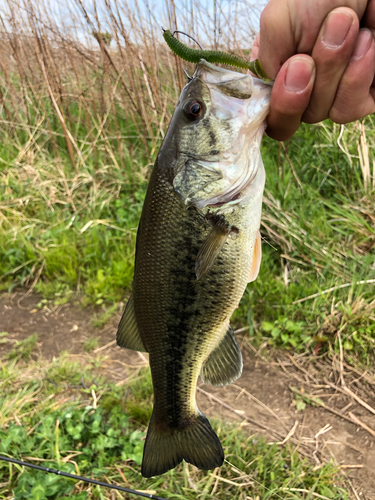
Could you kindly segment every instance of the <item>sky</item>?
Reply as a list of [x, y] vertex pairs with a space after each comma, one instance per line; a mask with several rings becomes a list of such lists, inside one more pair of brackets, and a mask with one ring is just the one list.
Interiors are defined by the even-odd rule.
[[[215, 0], [175, 0], [177, 15], [177, 24], [179, 29], [186, 31], [198, 38], [202, 45], [212, 42], [214, 38], [219, 45], [221, 40], [226, 46], [233, 39], [241, 40], [241, 46], [248, 37], [249, 39], [250, 33], [258, 30], [260, 12], [267, 0]], [[121, 16], [123, 20], [132, 16], [150, 18], [149, 8], [156, 27], [162, 25], [166, 28], [173, 28], [169, 24], [166, 5], [166, 0], [117, 0], [122, 10]], [[36, 7], [40, 1], [45, 2], [53, 14], [57, 24], [64, 22], [66, 27], [72, 24], [72, 19], [67, 6], [73, 6], [73, 11], [77, 12], [77, 0], [0, 0], [0, 12], [8, 11], [6, 3], [10, 2], [14, 5], [18, 15], [23, 9], [18, 7], [27, 4]], [[93, 16], [96, 6], [101, 26], [101, 31], [110, 31], [105, 10], [105, 0], [82, 0], [89, 14]], [[83, 22], [84, 27], [75, 34], [83, 38], [84, 33], [89, 34], [87, 24]], [[221, 29], [215, 31], [213, 27], [215, 16], [217, 25]], [[196, 16], [198, 11], [204, 11], [206, 14]], [[191, 14], [192, 10], [196, 18], [193, 23]], [[84, 21], [80, 12], [77, 19]], [[116, 0], [109, 0], [114, 6]], [[216, 9], [213, 8], [216, 2]]]

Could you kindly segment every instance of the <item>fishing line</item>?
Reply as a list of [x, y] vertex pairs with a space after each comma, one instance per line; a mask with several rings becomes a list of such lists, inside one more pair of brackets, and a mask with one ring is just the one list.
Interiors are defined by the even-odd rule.
[[0, 460], [39, 470], [44, 472], [51, 473], [62, 476], [79, 481], [82, 481], [104, 487], [121, 491], [131, 494], [146, 498], [157, 500], [166, 500], [165, 498], [135, 490], [129, 489], [124, 487], [103, 482], [99, 481], [89, 478], [68, 473], [58, 470], [44, 467], [30, 463], [3, 456], [0, 456]]
[[[79, 481], [82, 481], [104, 487], [121, 491], [138, 496], [155, 500], [167, 500], [163, 497], [160, 497], [156, 495], [150, 494], [116, 485], [114, 485], [89, 478], [68, 473], [59, 470], [48, 468], [34, 464], [22, 461], [7, 457], [0, 456], [0, 461], [2, 460], [8, 462], [43, 471], [44, 472], [51, 473], [62, 476]], [[268, 488], [264, 485], [251, 476], [249, 476], [253, 481], [263, 487], [268, 491], [274, 493], [272, 494], [281, 499], [282, 497]], [[227, 460], [227, 459], [223, 460], [229, 465], [238, 471], [244, 473], [243, 472]]]

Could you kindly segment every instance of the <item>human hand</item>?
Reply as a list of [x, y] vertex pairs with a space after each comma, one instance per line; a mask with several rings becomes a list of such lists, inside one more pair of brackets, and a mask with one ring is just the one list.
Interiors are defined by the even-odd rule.
[[276, 140], [286, 140], [294, 134], [301, 122], [314, 123], [330, 118], [337, 123], [347, 123], [363, 117], [375, 111], [375, 39], [375, 0], [270, 0], [261, 16], [261, 28], [253, 46], [252, 59], [259, 58], [268, 76], [275, 79], [271, 97], [271, 102], [267, 133]]

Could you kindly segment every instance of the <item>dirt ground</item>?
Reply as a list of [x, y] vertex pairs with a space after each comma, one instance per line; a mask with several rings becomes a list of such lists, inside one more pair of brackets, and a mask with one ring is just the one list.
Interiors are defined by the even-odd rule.
[[[367, 373], [358, 373], [341, 360], [329, 360], [280, 352], [270, 353], [265, 357], [254, 349], [244, 334], [239, 331], [237, 339], [241, 342], [244, 356], [244, 370], [242, 376], [236, 383], [224, 388], [217, 388], [200, 384], [198, 388], [198, 404], [208, 417], [218, 416], [228, 421], [238, 420], [253, 433], [264, 434], [268, 440], [280, 443], [291, 442], [299, 446], [300, 453], [316, 461], [317, 465], [331, 458], [340, 466], [347, 477], [353, 499], [375, 500], [375, 376]], [[108, 375], [120, 383], [124, 376], [124, 365], [117, 362], [133, 365], [147, 364], [147, 359], [143, 354], [120, 349], [113, 342], [120, 315], [116, 314], [101, 330], [91, 325], [93, 310], [81, 309], [70, 304], [42, 310], [35, 307], [41, 299], [35, 293], [19, 302], [21, 294], [0, 295], [0, 331], [8, 332], [9, 343], [0, 345], [0, 357], [15, 340], [19, 341], [37, 332], [42, 356], [50, 360], [64, 349], [76, 355], [83, 352], [83, 344], [89, 337], [97, 336], [100, 347], [91, 353], [109, 356]], [[310, 400], [316, 396], [326, 407], [307, 404], [304, 410], [296, 411], [296, 394], [292, 387]]]

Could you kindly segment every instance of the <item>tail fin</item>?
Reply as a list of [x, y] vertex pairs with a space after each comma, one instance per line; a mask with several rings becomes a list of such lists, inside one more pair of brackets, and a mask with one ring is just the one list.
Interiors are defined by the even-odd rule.
[[201, 412], [195, 419], [184, 428], [176, 429], [168, 429], [159, 430], [152, 415], [144, 448], [142, 467], [141, 472], [144, 477], [150, 477], [162, 474], [175, 467], [183, 460], [190, 463], [203, 470], [213, 469], [222, 465], [224, 458], [224, 453], [219, 439], [205, 416]]

